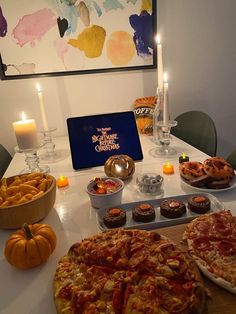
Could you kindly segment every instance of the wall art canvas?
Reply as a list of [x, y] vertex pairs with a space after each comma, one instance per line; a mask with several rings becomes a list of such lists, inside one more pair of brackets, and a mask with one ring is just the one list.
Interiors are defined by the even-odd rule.
[[13, 79], [40, 76], [50, 76], [92, 73], [114, 71], [155, 68], [157, 66], [155, 38], [156, 26], [156, 1], [148, 0], [86, 0], [82, 1], [74, 0], [36, 0], [32, 1], [26, 0], [1, 0], [0, 5], [0, 46], [1, 58], [0, 62], [1, 74], [1, 79]]

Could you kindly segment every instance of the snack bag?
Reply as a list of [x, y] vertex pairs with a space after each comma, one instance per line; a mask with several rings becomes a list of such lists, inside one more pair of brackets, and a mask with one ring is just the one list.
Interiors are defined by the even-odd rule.
[[156, 96], [148, 96], [150, 97], [139, 98], [135, 100], [134, 106], [134, 110], [137, 126], [139, 133], [143, 134], [152, 135], [153, 133], [153, 115], [154, 111], [157, 101]]

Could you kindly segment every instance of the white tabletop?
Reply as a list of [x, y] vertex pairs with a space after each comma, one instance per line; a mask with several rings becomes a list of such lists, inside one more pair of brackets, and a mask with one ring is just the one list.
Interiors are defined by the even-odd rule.
[[[55, 250], [46, 263], [36, 268], [23, 271], [15, 269], [6, 262], [4, 255], [4, 249], [6, 240], [13, 231], [11, 230], [0, 230], [0, 248], [2, 253], [0, 263], [1, 284], [0, 287], [0, 313], [9, 314], [17, 313], [28, 314], [56, 313], [53, 301], [52, 286], [53, 278], [58, 261], [68, 250], [71, 245], [85, 237], [101, 231], [97, 226], [96, 217], [96, 210], [91, 208], [89, 198], [85, 191], [87, 183], [95, 176], [100, 176], [104, 175], [104, 170], [103, 166], [78, 171], [74, 171], [72, 167], [68, 138], [66, 137], [55, 138], [56, 149], [61, 153], [64, 158], [55, 163], [50, 163], [50, 172], [56, 179], [60, 175], [68, 176], [70, 185], [68, 189], [62, 190], [57, 189], [56, 201], [54, 207], [43, 222], [51, 225], [57, 236], [57, 245]], [[191, 160], [204, 161], [208, 156], [198, 150], [178, 139], [173, 137], [171, 144], [177, 151], [177, 155], [171, 158], [162, 157], [153, 157], [155, 146], [150, 136], [140, 135], [144, 157], [143, 161], [135, 163], [135, 173], [132, 179], [125, 183], [125, 187], [123, 192], [122, 203], [132, 202], [151, 198], [137, 191], [135, 181], [138, 174], [149, 172], [155, 172], [164, 176], [164, 197], [192, 193], [198, 192], [190, 187], [184, 186], [181, 182], [178, 169], [178, 158], [183, 152], [189, 156]], [[236, 208], [235, 204], [236, 192], [236, 188], [231, 190], [212, 193], [223, 203], [226, 209], [230, 209], [236, 216]], [[24, 154], [16, 153], [10, 165], [4, 176], [10, 176], [18, 174], [25, 166]], [[162, 172], [162, 166], [166, 161], [170, 161], [175, 166], [175, 174], [171, 175], [163, 175]]]

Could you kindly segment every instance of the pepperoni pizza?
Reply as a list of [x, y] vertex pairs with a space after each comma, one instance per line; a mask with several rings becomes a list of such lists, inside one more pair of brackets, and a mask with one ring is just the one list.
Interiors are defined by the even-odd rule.
[[183, 251], [171, 241], [155, 232], [151, 232], [139, 230], [131, 230], [115, 229], [92, 236], [73, 245], [65, 256], [59, 261], [54, 280], [54, 297], [57, 313], [74, 313], [95, 314], [99, 313], [110, 314], [134, 314], [145, 313], [149, 314], [188, 313], [202, 313], [205, 306], [205, 290], [195, 263], [188, 253]]
[[230, 211], [226, 210], [209, 213], [198, 217], [188, 224], [183, 236], [184, 240], [187, 240], [191, 256], [193, 256], [202, 272], [208, 276], [215, 283], [236, 294], [236, 222]]

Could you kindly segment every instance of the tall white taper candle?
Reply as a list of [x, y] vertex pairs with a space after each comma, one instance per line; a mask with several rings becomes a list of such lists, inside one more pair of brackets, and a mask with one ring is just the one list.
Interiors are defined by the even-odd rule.
[[168, 78], [167, 73], [164, 73], [163, 80], [164, 78], [164, 97], [163, 114], [163, 121], [164, 125], [168, 125], [169, 119], [169, 114], [168, 97]]
[[48, 124], [46, 116], [45, 109], [44, 105], [43, 96], [40, 85], [39, 83], [36, 83], [36, 87], [38, 94], [40, 109], [41, 115], [43, 126], [44, 131], [48, 131]]
[[158, 78], [158, 89], [162, 91], [163, 91], [163, 63], [162, 50], [162, 46], [161, 42], [160, 37], [159, 35], [156, 36], [157, 48], [157, 62], [158, 72], [157, 70]]

